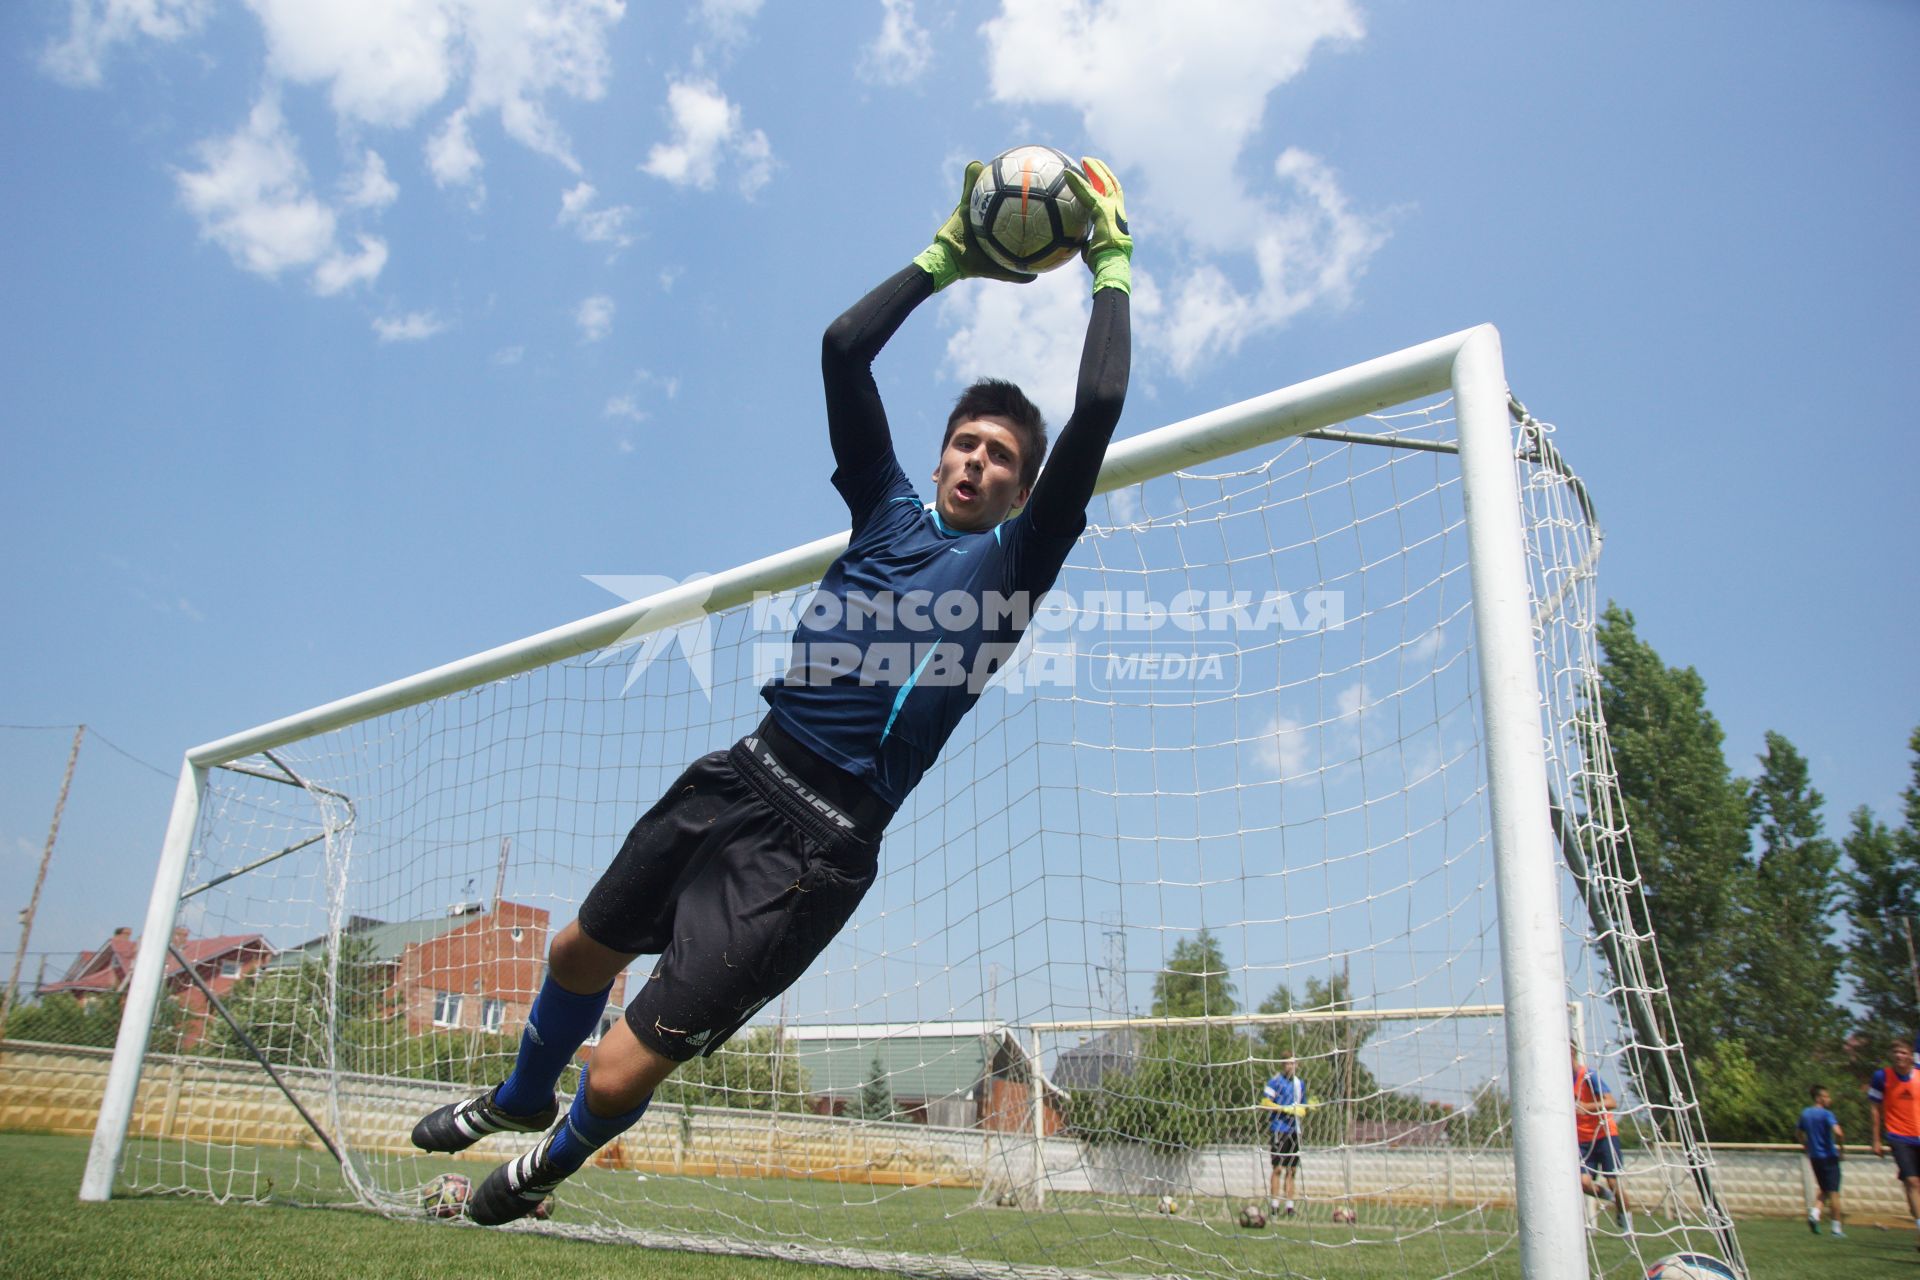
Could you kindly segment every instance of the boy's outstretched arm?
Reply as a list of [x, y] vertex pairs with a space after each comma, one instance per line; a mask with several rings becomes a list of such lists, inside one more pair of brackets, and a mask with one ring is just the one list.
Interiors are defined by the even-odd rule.
[[966, 229], [964, 212], [973, 187], [984, 166], [977, 160], [966, 165], [959, 205], [936, 233], [933, 242], [907, 266], [880, 284], [829, 326], [823, 340], [822, 364], [831, 443], [839, 472], [850, 475], [891, 454], [892, 442], [881, 399], [871, 371], [874, 359], [915, 307], [956, 279], [982, 277], [1025, 283], [1035, 277], [1002, 270], [974, 245]]
[[1069, 536], [1080, 531], [1111, 437], [1121, 414], [1130, 375], [1130, 262], [1132, 247], [1120, 184], [1103, 161], [1084, 158], [1085, 174], [1069, 169], [1066, 176], [1081, 201], [1093, 212], [1093, 230], [1082, 256], [1093, 274], [1093, 304], [1079, 372], [1074, 408], [1035, 487], [1028, 508], [1031, 525], [1041, 533]]

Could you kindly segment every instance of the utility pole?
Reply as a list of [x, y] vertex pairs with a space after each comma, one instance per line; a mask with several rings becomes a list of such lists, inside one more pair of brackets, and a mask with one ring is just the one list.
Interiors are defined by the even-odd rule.
[[22, 932], [5, 992], [0, 994], [0, 1041], [4, 1041], [6, 1027], [12, 1011], [20, 970], [28, 948], [37, 907], [55, 845], [62, 816], [86, 726], [82, 724], [77, 726], [56, 803], [52, 820], [28, 906], [21, 914]]

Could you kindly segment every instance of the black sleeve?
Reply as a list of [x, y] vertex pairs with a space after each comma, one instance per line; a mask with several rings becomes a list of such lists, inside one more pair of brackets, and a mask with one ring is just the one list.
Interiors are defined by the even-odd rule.
[[874, 359], [912, 311], [934, 293], [931, 275], [911, 264], [880, 284], [830, 325], [823, 338], [822, 367], [830, 438], [837, 469], [835, 478], [848, 477], [893, 456], [890, 432], [872, 369]]
[[1111, 288], [1096, 292], [1082, 355], [1074, 411], [1060, 434], [1028, 503], [1028, 519], [1037, 533], [1054, 536], [1076, 536], [1084, 525], [1085, 509], [1092, 496], [1108, 445], [1121, 415], [1129, 379], [1131, 349], [1129, 296], [1123, 289]]

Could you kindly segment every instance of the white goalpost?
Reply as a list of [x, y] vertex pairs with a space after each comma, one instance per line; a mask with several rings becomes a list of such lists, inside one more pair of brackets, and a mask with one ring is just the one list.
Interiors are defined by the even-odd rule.
[[[669, 1081], [644, 1121], [560, 1190], [552, 1220], [511, 1228], [936, 1275], [1515, 1275], [1542, 1280], [1621, 1274], [1685, 1247], [1740, 1261], [1673, 1026], [1598, 707], [1595, 507], [1559, 445], [1508, 393], [1497, 331], [1483, 325], [1114, 443], [1084, 535], [1024, 642], [893, 823], [870, 896], [810, 972], [730, 1043]], [[628, 828], [686, 763], [749, 732], [811, 586], [847, 542], [844, 532], [190, 750], [183, 763], [80, 1196], [103, 1201], [119, 1190], [335, 1203], [418, 1217], [423, 1186], [454, 1170], [477, 1178], [518, 1146], [490, 1137], [461, 1159], [413, 1151], [412, 1118], [505, 1074], [553, 932], [566, 923]], [[1617, 1096], [1633, 1230], [1581, 1197], [1569, 1041]], [[1235, 1216], [1279, 1184], [1258, 1091], [1290, 1059], [1307, 1083], [1293, 1217], [1250, 1231]], [[178, 932], [247, 941], [230, 972], [198, 974], [164, 943]]]

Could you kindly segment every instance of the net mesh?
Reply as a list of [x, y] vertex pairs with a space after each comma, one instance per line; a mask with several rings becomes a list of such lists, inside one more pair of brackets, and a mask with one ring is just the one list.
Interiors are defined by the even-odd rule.
[[[1440, 402], [1350, 425], [1389, 444], [1299, 438], [1107, 494], [1023, 645], [890, 827], [875, 888], [812, 969], [729, 1044], [671, 1079], [644, 1120], [562, 1188], [540, 1230], [938, 1274], [1518, 1275], [1500, 967], [1465, 521], [1449, 405]], [[212, 772], [175, 939], [204, 990], [173, 965], [121, 1172], [126, 1188], [249, 1200], [346, 1201], [413, 1216], [439, 1174], [482, 1175], [526, 1141], [491, 1137], [461, 1157], [423, 1156], [407, 1140], [418, 1115], [505, 1076], [554, 931], [566, 923], [632, 823], [691, 761], [752, 729], [808, 588], [298, 742]], [[1569, 997], [1588, 1059], [1618, 1096], [1635, 1232], [1599, 1216], [1586, 1244], [1595, 1274], [1625, 1275], [1682, 1246], [1731, 1252], [1651, 940], [1638, 925], [1638, 887], [1594, 694], [1597, 525], [1549, 427], [1525, 418], [1516, 437], [1562, 878]], [[1261, 1095], [1290, 1059], [1307, 1089], [1291, 1188]], [[1295, 1209], [1260, 1230], [1242, 1224], [1273, 1193]]]

